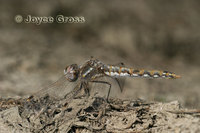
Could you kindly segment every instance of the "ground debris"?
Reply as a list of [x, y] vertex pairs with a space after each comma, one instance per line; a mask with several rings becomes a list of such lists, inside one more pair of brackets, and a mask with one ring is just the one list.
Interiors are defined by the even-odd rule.
[[[37, 98], [32, 97], [27, 99], [20, 99], [16, 100], [12, 99], [0, 99], [0, 121], [1, 131], [5, 131], [10, 132], [14, 131], [17, 132], [70, 132], [116, 132], [195, 132], [200, 131], [200, 126], [199, 128], [200, 120], [199, 115], [187, 115], [192, 112], [187, 111], [185, 114], [177, 101], [166, 103], [156, 103], [148, 102], [140, 100], [130, 100], [110, 99], [108, 103], [104, 98], [98, 97], [82, 97], [73, 99], [69, 101], [65, 99], [61, 100], [57, 100], [52, 98], [48, 96], [43, 97]], [[198, 114], [199, 112], [193, 110], [193, 113]]]

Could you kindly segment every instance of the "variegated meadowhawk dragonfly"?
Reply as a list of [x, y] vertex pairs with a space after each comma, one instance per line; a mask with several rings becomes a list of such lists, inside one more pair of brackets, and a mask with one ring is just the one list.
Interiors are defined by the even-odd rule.
[[[142, 70], [130, 68], [125, 67], [121, 65], [107, 65], [96, 59], [91, 58], [81, 65], [74, 64], [67, 66], [64, 70], [64, 75], [54, 83], [53, 84], [42, 89], [42, 90], [35, 94], [35, 95], [40, 96], [44, 94], [46, 94], [59, 98], [63, 98], [75, 96], [79, 91], [83, 89], [85, 92], [85, 94], [89, 95], [89, 84], [92, 83], [99, 84], [103, 84], [107, 86], [108, 90], [107, 99], [108, 99], [110, 92], [111, 87], [111, 83], [107, 81], [98, 80], [103, 77], [109, 77], [115, 79], [119, 85], [120, 86], [119, 80], [116, 78], [125, 77], [134, 77], [155, 78], [162, 78], [175, 79], [181, 77], [169, 71], [165, 71], [151, 70], [152, 71], [140, 69]], [[74, 91], [69, 91], [69, 90], [73, 90]]]

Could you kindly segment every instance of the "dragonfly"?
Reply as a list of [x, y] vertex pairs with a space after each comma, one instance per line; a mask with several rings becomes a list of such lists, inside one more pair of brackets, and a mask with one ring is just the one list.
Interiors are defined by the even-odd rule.
[[90, 89], [89, 84], [92, 83], [106, 85], [108, 89], [107, 97], [107, 101], [109, 97], [112, 84], [108, 81], [104, 80], [99, 80], [104, 77], [108, 77], [114, 79], [119, 86], [121, 91], [123, 86], [120, 82], [120, 78], [124, 78], [128, 77], [132, 78], [136, 77], [147, 78], [160, 78], [175, 79], [180, 78], [180, 76], [168, 71], [151, 70], [137, 69], [125, 67], [121, 62], [121, 65], [111, 65], [105, 64], [99, 60], [91, 58], [80, 65], [76, 64], [72, 64], [68, 66], [64, 69], [64, 75], [59, 79], [51, 85], [44, 88], [40, 91], [35, 94], [35, 95], [40, 96], [46, 94], [50, 95], [54, 97], [59, 98], [73, 97], [77, 95], [81, 90], [84, 90], [84, 93], [89, 96], [90, 94]]

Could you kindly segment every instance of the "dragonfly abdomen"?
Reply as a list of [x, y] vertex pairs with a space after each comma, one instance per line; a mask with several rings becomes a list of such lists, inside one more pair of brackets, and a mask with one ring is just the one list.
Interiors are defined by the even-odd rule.
[[104, 67], [105, 68], [104, 73], [109, 76], [114, 77], [136, 77], [153, 78], [168, 78], [175, 79], [181, 77], [171, 72], [167, 71], [150, 70], [137, 69], [122, 67], [115, 66], [109, 65]]

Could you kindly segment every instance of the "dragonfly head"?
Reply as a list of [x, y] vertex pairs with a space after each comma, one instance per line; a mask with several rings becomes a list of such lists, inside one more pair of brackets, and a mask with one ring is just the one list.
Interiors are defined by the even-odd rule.
[[71, 82], [76, 81], [78, 79], [79, 73], [79, 68], [77, 64], [73, 64], [68, 66], [64, 69], [64, 74], [68, 81], [69, 80]]

